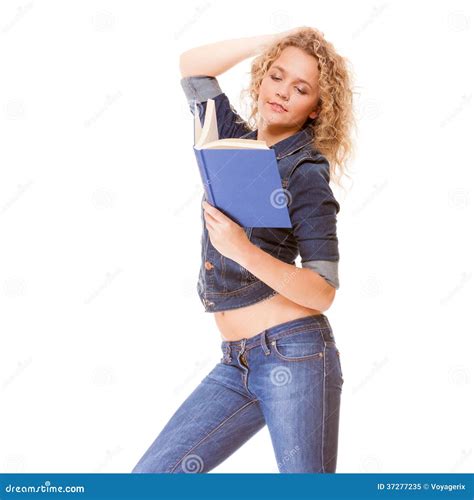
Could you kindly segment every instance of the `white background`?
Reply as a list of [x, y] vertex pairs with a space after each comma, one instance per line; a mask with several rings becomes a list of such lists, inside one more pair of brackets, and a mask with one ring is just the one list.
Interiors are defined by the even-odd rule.
[[[220, 359], [220, 336], [211, 314], [205, 314], [195, 288], [200, 264], [200, 181], [192, 149], [192, 117], [180, 84], [179, 53], [192, 47], [219, 40], [279, 32], [302, 25], [317, 26], [356, 70], [357, 153], [351, 170], [352, 184], [347, 194], [334, 190], [342, 208], [338, 216], [341, 287], [328, 315], [338, 343], [345, 381], [342, 395], [338, 472], [468, 472], [473, 470], [472, 410], [473, 282], [472, 217], [473, 213], [472, 94], [473, 11], [469, 1], [415, 2], [220, 1], [2, 1], [0, 9], [0, 175], [0, 472], [130, 472], [175, 410]], [[278, 472], [269, 435], [265, 427], [213, 472]], [[221, 85], [238, 111], [240, 90], [249, 82], [250, 58], [219, 77]]]

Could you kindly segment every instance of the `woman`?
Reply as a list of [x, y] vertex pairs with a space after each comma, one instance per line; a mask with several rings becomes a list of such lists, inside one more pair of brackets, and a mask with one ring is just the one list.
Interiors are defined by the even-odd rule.
[[[202, 123], [208, 99], [215, 100], [219, 137], [239, 137], [262, 140], [275, 151], [282, 182], [282, 193], [292, 221], [292, 228], [243, 228], [202, 198], [202, 259], [197, 290], [207, 312], [213, 313], [222, 338], [222, 359], [182, 404], [134, 468], [132, 472], [208, 472], [222, 462], [265, 425], [269, 428], [279, 472], [336, 472], [340, 399], [343, 381], [339, 353], [328, 318], [323, 314], [331, 305], [339, 285], [337, 264], [339, 260], [336, 219], [340, 207], [328, 185], [337, 165], [344, 174], [343, 163], [351, 149], [350, 133], [353, 122], [351, 81], [346, 62], [316, 29], [304, 27], [277, 34], [228, 40], [192, 49], [181, 55], [182, 84], [192, 112], [197, 108]], [[250, 92], [252, 108], [248, 124], [237, 114], [215, 77], [250, 56], [257, 56], [252, 63]], [[295, 267], [295, 257], [300, 254], [303, 268]]]

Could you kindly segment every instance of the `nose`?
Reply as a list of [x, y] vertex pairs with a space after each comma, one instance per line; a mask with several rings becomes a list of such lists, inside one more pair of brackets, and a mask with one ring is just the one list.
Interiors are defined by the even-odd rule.
[[286, 101], [287, 99], [287, 93], [285, 93], [282, 91], [278, 91], [277, 94], [282, 100]]

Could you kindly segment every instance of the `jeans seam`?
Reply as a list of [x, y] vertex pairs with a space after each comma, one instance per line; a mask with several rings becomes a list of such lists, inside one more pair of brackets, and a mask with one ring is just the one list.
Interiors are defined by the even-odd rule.
[[[235, 296], [239, 297], [245, 295], [248, 291], [252, 292], [255, 288], [257, 291], [260, 287], [265, 291], [266, 284], [260, 280], [254, 281], [240, 288], [235, 290], [229, 291], [225, 293], [224, 292], [210, 291], [209, 294], [216, 298], [226, 298], [230, 297]], [[271, 289], [271, 293], [277, 293], [275, 290]], [[235, 307], [242, 307], [239, 303], [239, 305]]]
[[182, 456], [174, 466], [170, 470], [170, 472], [174, 472], [178, 466], [186, 456], [206, 440], [220, 428], [228, 421], [244, 409], [251, 404], [258, 402], [257, 398], [246, 403], [232, 414], [225, 419], [210, 432], [210, 433], [205, 436]]
[[322, 359], [323, 363], [323, 377], [322, 392], [323, 390], [322, 399], [322, 426], [321, 449], [321, 458], [322, 472], [325, 473], [325, 458], [324, 454], [325, 444], [325, 424], [326, 402], [326, 349], [325, 340], [322, 331], [319, 332], [324, 343], [323, 352], [324, 354]]
[[240, 375], [242, 376], [242, 383], [246, 391], [250, 394], [249, 390], [248, 389], [246, 379], [246, 375], [244, 374]]
[[324, 353], [323, 352], [319, 352], [312, 354], [300, 357], [287, 357], [282, 354], [278, 351], [276, 344], [272, 344], [274, 354], [280, 359], [284, 361], [294, 362], [298, 362], [307, 361], [315, 359], [322, 359], [324, 355]]

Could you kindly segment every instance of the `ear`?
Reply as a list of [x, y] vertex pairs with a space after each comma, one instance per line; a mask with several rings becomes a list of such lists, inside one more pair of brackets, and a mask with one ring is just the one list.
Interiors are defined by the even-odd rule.
[[318, 104], [317, 104], [315, 109], [309, 114], [309, 118], [313, 119], [317, 118], [321, 109], [320, 105], [320, 101], [318, 101]]

